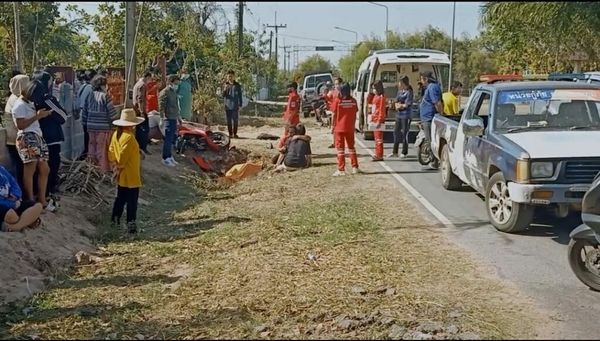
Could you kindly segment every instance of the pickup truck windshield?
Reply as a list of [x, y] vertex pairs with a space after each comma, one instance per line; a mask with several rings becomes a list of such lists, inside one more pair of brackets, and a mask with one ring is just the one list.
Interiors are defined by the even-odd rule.
[[530, 89], [526, 90], [515, 90], [499, 92], [494, 114], [495, 130], [500, 132], [509, 133], [527, 130], [571, 130], [600, 129], [600, 90], [590, 89]]

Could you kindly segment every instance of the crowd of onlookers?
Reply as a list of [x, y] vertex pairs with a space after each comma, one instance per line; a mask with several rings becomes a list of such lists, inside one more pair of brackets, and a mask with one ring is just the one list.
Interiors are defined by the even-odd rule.
[[[0, 165], [0, 219], [3, 231], [20, 231], [28, 227], [35, 228], [41, 224], [40, 215], [44, 212], [57, 212], [60, 196], [60, 182], [61, 148], [65, 141], [65, 130], [69, 139], [75, 139], [74, 127], [81, 127], [83, 137], [81, 143], [69, 141], [82, 146], [80, 151], [74, 148], [71, 154], [65, 156], [87, 161], [107, 173], [111, 173], [118, 187], [117, 194], [113, 208], [112, 222], [118, 225], [126, 205], [128, 232], [136, 232], [136, 220], [137, 202], [141, 185], [140, 160], [147, 151], [152, 127], [165, 142], [163, 150], [163, 164], [174, 167], [176, 163], [171, 154], [178, 123], [182, 117], [189, 119], [191, 115], [192, 91], [191, 79], [184, 68], [182, 75], [169, 75], [165, 83], [157, 72], [146, 71], [134, 87], [133, 109], [124, 109], [119, 113], [108, 92], [107, 71], [90, 69], [77, 72], [77, 79], [70, 84], [61, 72], [50, 73], [48, 69], [38, 69], [30, 76], [15, 72], [10, 80], [10, 95], [6, 101], [5, 114], [6, 143], [11, 162], [16, 167], [12, 173]], [[156, 116], [158, 121], [150, 119], [150, 116]], [[69, 121], [69, 129], [64, 128]]]

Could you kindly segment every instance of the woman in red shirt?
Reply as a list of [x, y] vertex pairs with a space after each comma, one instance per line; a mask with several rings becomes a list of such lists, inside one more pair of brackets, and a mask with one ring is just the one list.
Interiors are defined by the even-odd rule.
[[372, 160], [375, 161], [383, 161], [384, 146], [383, 143], [383, 132], [381, 129], [381, 125], [385, 123], [386, 113], [387, 113], [385, 100], [383, 82], [380, 80], [373, 84], [373, 89], [375, 96], [373, 97], [372, 108], [371, 122], [376, 125], [374, 130], [375, 146], [375, 155]]

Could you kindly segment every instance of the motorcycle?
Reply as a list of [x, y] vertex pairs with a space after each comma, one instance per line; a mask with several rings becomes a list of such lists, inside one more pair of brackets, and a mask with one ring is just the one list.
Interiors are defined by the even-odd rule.
[[414, 144], [417, 150], [417, 158], [419, 163], [424, 166], [430, 165], [432, 168], [437, 169], [439, 166], [439, 161], [434, 156], [431, 150], [430, 142], [426, 141], [426, 137], [425, 132], [423, 128], [423, 125], [419, 123], [419, 132], [417, 136]]
[[593, 290], [600, 291], [600, 172], [595, 178], [590, 188], [584, 196], [582, 204], [582, 218], [583, 224], [578, 227], [570, 233], [570, 242], [568, 248], [568, 259], [570, 267], [578, 279]]
[[186, 149], [190, 148], [195, 151], [199, 152], [207, 150], [211, 150], [217, 152], [223, 149], [227, 149], [230, 144], [230, 137], [221, 132], [214, 132], [210, 130], [208, 126], [203, 125], [190, 122], [186, 122], [178, 127], [177, 138], [175, 145], [176, 150], [178, 154], [185, 154]]

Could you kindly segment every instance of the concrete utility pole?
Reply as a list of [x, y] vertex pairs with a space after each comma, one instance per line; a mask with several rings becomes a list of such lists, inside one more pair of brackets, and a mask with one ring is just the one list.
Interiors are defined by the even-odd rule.
[[135, 48], [134, 44], [135, 38], [135, 30], [136, 2], [126, 2], [126, 16], [125, 29], [126, 33], [125, 42], [125, 58], [127, 86], [125, 90], [125, 107], [129, 109], [132, 105], [132, 101], [129, 97], [129, 88], [132, 88], [136, 81], [136, 67]]
[[275, 12], [275, 24], [273, 25], [267, 25], [268, 28], [274, 28], [275, 30], [275, 61], [278, 68], [278, 29], [283, 28], [287, 28], [287, 24], [279, 25], [277, 23], [277, 12]]
[[456, 2], [453, 2], [452, 26], [452, 30], [450, 46], [450, 61], [449, 76], [448, 85], [447, 89], [449, 90], [451, 85], [452, 80], [453, 60], [453, 47], [454, 43], [455, 27], [455, 22], [456, 6]]
[[23, 55], [21, 38], [19, 2], [13, 2], [14, 16], [15, 40], [15, 65], [17, 69], [21, 72], [25, 73], [23, 62]]
[[269, 48], [269, 60], [272, 60], [272, 45], [273, 35], [273, 31], [270, 31]]
[[244, 3], [243, 1], [239, 1], [238, 6], [238, 57], [242, 58], [243, 42], [243, 25], [244, 7]]

